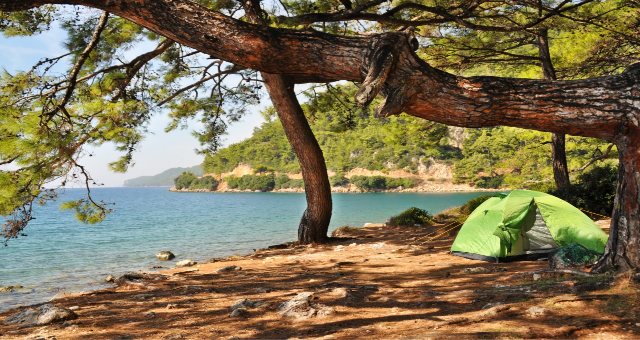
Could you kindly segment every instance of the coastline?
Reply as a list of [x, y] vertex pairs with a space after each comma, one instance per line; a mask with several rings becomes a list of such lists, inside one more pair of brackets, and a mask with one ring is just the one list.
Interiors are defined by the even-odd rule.
[[[420, 187], [401, 189], [373, 190], [367, 191], [359, 189], [355, 186], [345, 187], [331, 187], [331, 193], [457, 193], [490, 192], [502, 192], [511, 190], [507, 188], [493, 189], [478, 188], [466, 185], [458, 185], [452, 184], [443, 186]], [[178, 190], [174, 187], [169, 187], [169, 192], [184, 193], [235, 193], [259, 193], [263, 192], [284, 193], [305, 193], [304, 188], [297, 188], [277, 189], [270, 191], [258, 191], [248, 190], [230, 189], [228, 188], [220, 190], [192, 189], [182, 189]]]

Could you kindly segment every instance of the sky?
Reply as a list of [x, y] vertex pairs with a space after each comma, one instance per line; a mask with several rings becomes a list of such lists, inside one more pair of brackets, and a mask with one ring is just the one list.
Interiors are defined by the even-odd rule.
[[[115, 173], [108, 169], [108, 163], [117, 160], [119, 154], [112, 145], [105, 145], [98, 147], [91, 147], [85, 151], [92, 153], [94, 157], [85, 157], [81, 163], [85, 165], [96, 182], [100, 183], [107, 187], [115, 187], [123, 185], [124, 180], [140, 176], [153, 175], [174, 167], [190, 167], [201, 163], [204, 157], [196, 153], [195, 149], [200, 146], [196, 138], [191, 135], [192, 130], [178, 130], [167, 133], [163, 132], [169, 121], [167, 114], [156, 113], [150, 121], [149, 132], [134, 155], [134, 164], [127, 173]], [[59, 55], [64, 52], [63, 43], [65, 37], [64, 32], [55, 28], [47, 32], [31, 37], [16, 37], [6, 38], [0, 34], [0, 68], [12, 72], [29, 69], [41, 58]], [[258, 126], [264, 121], [259, 112], [265, 107], [253, 107], [249, 114], [230, 126], [227, 135], [223, 137], [223, 146], [238, 142], [251, 136], [254, 128]], [[260, 101], [267, 104], [269, 101]]]

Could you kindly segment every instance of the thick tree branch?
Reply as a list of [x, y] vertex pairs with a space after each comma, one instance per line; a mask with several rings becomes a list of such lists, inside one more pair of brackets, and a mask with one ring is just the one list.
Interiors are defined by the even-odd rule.
[[[380, 115], [396, 114], [401, 112], [450, 125], [476, 127], [503, 125], [593, 137], [612, 140], [621, 127], [627, 124], [637, 124], [635, 114], [640, 106], [639, 69], [634, 68], [620, 75], [587, 80], [569, 81], [554, 81], [483, 77], [462, 78], [430, 67], [413, 52], [409, 36], [403, 33], [388, 33], [380, 35], [345, 37], [315, 32], [271, 28], [242, 22], [187, 1], [154, 0], [112, 0], [108, 1], [88, 0], [32, 0], [23, 2], [22, 9], [43, 4], [75, 4], [99, 8], [121, 16], [187, 46], [235, 64], [265, 72], [279, 74], [294, 82], [364, 81], [380, 46], [389, 46], [379, 41], [397, 40], [393, 52], [396, 62], [380, 90], [386, 101], [379, 110]], [[0, 9], [15, 8], [10, 0], [0, 0]], [[376, 94], [375, 88], [366, 98]]]

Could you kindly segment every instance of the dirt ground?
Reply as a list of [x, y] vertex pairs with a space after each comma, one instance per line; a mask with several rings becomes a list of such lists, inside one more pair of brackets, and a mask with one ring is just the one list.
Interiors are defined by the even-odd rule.
[[[226, 258], [188, 268], [169, 270], [152, 280], [126, 282], [114, 288], [54, 300], [53, 304], [75, 310], [77, 319], [51, 325], [20, 328], [0, 323], [0, 338], [65, 339], [69, 338], [112, 339], [303, 338], [345, 339], [416, 338], [585, 338], [589, 339], [640, 338], [640, 294], [637, 285], [627, 276], [585, 276], [548, 272], [545, 261], [505, 263], [499, 264], [470, 260], [448, 254], [454, 231], [441, 235], [437, 240], [428, 240], [435, 228], [406, 228], [371, 226], [346, 232], [332, 244], [319, 246], [292, 246], [285, 248], [261, 250], [247, 256]], [[280, 315], [279, 306], [301, 292], [313, 292], [310, 307], [319, 312], [298, 318]], [[242, 299], [249, 299], [256, 304], [246, 308], [240, 316], [231, 316], [231, 305]], [[0, 321], [17, 312], [13, 310], [0, 314]], [[238, 266], [237, 270], [217, 271], [228, 266]]]

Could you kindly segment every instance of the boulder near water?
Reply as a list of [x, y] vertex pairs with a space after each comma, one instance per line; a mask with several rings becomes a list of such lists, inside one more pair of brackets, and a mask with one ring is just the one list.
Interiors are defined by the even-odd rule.
[[46, 325], [51, 323], [60, 322], [77, 318], [77, 314], [71, 310], [66, 308], [60, 307], [50, 304], [45, 304], [37, 307], [25, 309], [5, 319], [5, 323], [25, 327]]
[[175, 258], [175, 255], [170, 251], [165, 250], [157, 253], [156, 256], [157, 259], [163, 261], [167, 261], [171, 260]]
[[187, 260], [183, 260], [176, 263], [176, 267], [189, 267], [193, 266], [197, 264], [198, 263], [194, 261], [189, 259], [185, 259]]

